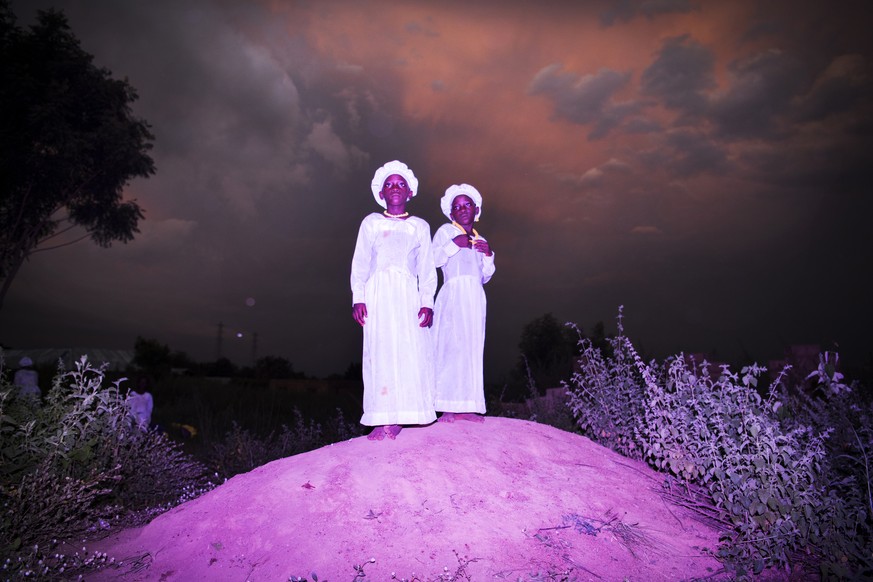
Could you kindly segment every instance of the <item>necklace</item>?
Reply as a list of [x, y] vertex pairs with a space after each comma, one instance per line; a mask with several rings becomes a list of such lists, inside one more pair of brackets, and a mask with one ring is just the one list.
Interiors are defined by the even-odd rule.
[[390, 213], [386, 210], [384, 210], [383, 213], [386, 216], [392, 218], [405, 218], [409, 216], [409, 212], [405, 212], [398, 214], [394, 214]]
[[[452, 221], [452, 224], [457, 228], [463, 233], [465, 234], [469, 234], [462, 226], [455, 221]], [[471, 228], [472, 232], [473, 240], [478, 239], [479, 237], [479, 233], [474, 229], [476, 228]]]

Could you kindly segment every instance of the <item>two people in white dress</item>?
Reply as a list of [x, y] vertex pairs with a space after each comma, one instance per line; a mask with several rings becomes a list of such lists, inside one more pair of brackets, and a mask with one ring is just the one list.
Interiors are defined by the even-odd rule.
[[[482, 197], [474, 187], [465, 184], [449, 187], [440, 204], [451, 224], [442, 225], [432, 240], [428, 223], [408, 213], [405, 206], [418, 191], [418, 180], [406, 164], [394, 160], [377, 169], [371, 184], [372, 193], [384, 212], [370, 214], [361, 222], [352, 262], [351, 279], [354, 318], [363, 328], [362, 372], [364, 387], [362, 424], [375, 427], [367, 438], [378, 440], [396, 438], [404, 425], [424, 425], [436, 421], [436, 411], [444, 412], [439, 421], [450, 422], [458, 418], [481, 421], [485, 410], [482, 358], [484, 347], [486, 301], [482, 286], [494, 274], [494, 258], [489, 243], [472, 227], [480, 212]], [[444, 279], [434, 310], [434, 296], [437, 285], [436, 267], [442, 268]]]

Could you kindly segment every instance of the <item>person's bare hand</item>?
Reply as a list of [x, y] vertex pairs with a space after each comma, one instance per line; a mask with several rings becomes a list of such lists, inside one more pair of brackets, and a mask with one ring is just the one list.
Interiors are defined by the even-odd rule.
[[470, 235], [466, 234], [460, 234], [452, 239], [457, 246], [461, 248], [471, 248]]
[[357, 303], [353, 305], [353, 319], [362, 326], [365, 324], [365, 320], [367, 316], [367, 309], [365, 303]]
[[431, 327], [433, 322], [433, 311], [431, 308], [423, 307], [419, 310], [418, 316], [421, 321], [420, 323], [420, 327]]
[[473, 246], [474, 250], [483, 253], [488, 256], [492, 256], [492, 251], [488, 241], [483, 239], [479, 239], [473, 242]]

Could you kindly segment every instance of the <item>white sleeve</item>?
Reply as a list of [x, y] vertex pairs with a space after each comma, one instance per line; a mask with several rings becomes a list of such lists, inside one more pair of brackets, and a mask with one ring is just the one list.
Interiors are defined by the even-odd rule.
[[482, 283], [483, 285], [489, 281], [493, 275], [495, 271], [495, 261], [494, 263], [495, 255], [493, 251], [490, 257], [486, 255], [482, 255], [483, 260], [482, 267]]
[[435, 267], [439, 268], [445, 266], [450, 257], [454, 256], [461, 249], [453, 241], [454, 233], [458, 231], [450, 225], [444, 225], [439, 228], [434, 237], [433, 242], [433, 254]]
[[418, 258], [418, 285], [420, 297], [420, 306], [433, 309], [434, 305], [434, 296], [436, 292], [437, 282], [437, 277], [429, 225], [423, 221], [419, 236], [420, 248]]
[[372, 238], [365, 219], [361, 224], [358, 235], [352, 260], [350, 281], [352, 293], [352, 300], [353, 304], [365, 302], [365, 286], [370, 274], [372, 249]]

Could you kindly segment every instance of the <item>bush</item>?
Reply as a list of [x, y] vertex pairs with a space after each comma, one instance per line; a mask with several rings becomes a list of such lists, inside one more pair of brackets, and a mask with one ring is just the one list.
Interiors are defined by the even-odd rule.
[[573, 389], [569, 390], [571, 410], [581, 431], [592, 439], [630, 458], [641, 459], [643, 454], [637, 438], [641, 420], [644, 416], [644, 394], [642, 378], [633, 358], [619, 338], [608, 339], [612, 344], [611, 354], [605, 355], [601, 349], [596, 349], [592, 341], [580, 335], [579, 343], [581, 350], [576, 369], [570, 379]]
[[[120, 394], [119, 382], [103, 387], [105, 367], [93, 367], [84, 356], [72, 371], [59, 370], [43, 403], [36, 399], [18, 398], [16, 389], [5, 380], [0, 360], [0, 433], [4, 442], [0, 454], [0, 492], [5, 516], [0, 524], [0, 560], [6, 560], [13, 573], [44, 570], [47, 558], [39, 548], [49, 551], [53, 543], [85, 534], [93, 535], [107, 528], [141, 523], [153, 515], [210, 489], [213, 485], [206, 475], [206, 468], [180, 451], [177, 445], [158, 432], [139, 429], [131, 418], [125, 397]], [[43, 561], [43, 565], [37, 569], [31, 560]]]
[[278, 431], [272, 431], [263, 438], [234, 422], [222, 440], [212, 443], [206, 455], [206, 463], [225, 479], [237, 474], [243, 473], [275, 460], [315, 449], [333, 442], [337, 442], [362, 435], [360, 425], [347, 423], [341, 410], [337, 409], [335, 418], [328, 424], [330, 430], [325, 429], [321, 424], [311, 420], [307, 422], [300, 411], [295, 409], [294, 413], [295, 421], [291, 427], [283, 423]]
[[717, 556], [739, 576], [761, 572], [766, 568], [817, 568], [824, 577], [859, 577], [873, 573], [871, 534], [871, 484], [867, 450], [871, 450], [869, 411], [828, 365], [826, 354], [817, 374], [816, 398], [777, 382], [761, 397], [757, 385], [763, 369], [753, 364], [735, 375], [726, 365], [713, 375], [707, 362], [691, 361], [680, 354], [659, 366], [655, 361], [645, 365], [624, 333], [619, 312], [619, 335], [611, 340], [612, 355], [607, 356], [583, 339], [579, 367], [568, 386], [572, 410], [584, 434], [627, 456], [644, 459], [654, 468], [665, 473], [665, 494], [713, 521], [723, 529]]

